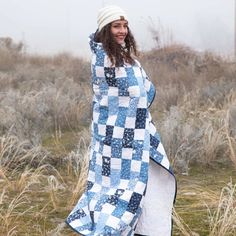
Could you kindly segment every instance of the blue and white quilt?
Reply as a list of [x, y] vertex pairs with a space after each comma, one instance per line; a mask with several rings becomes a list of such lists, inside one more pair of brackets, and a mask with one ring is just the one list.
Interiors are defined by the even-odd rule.
[[88, 177], [87, 188], [72, 211], [69, 215], [66, 221], [74, 230], [82, 235], [105, 236], [112, 235], [116, 236], [125, 235], [133, 235], [135, 226], [140, 215], [148, 178], [148, 171], [150, 158], [173, 174], [167, 157], [159, 136], [153, 123], [148, 109], [153, 101], [155, 96], [155, 88], [138, 61], [133, 65], [125, 63], [119, 67], [112, 66], [110, 61], [101, 44], [94, 41], [94, 34], [92, 34], [89, 39], [90, 46], [93, 54], [91, 67], [92, 73], [93, 103], [92, 136]]

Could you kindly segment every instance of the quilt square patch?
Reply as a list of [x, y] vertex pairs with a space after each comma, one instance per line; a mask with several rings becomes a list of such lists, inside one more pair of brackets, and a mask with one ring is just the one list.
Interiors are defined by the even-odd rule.
[[138, 108], [137, 110], [136, 117], [135, 128], [138, 129], [144, 129], [145, 127], [146, 122], [146, 118], [147, 110], [143, 108]]
[[124, 130], [123, 143], [123, 147], [128, 148], [132, 148], [132, 146], [134, 138], [134, 129], [129, 128], [125, 128]]
[[111, 161], [110, 159], [112, 158], [108, 157], [102, 156], [102, 175], [107, 176], [111, 175], [110, 174], [110, 167]]
[[127, 208], [128, 211], [134, 214], [137, 210], [139, 206], [140, 202], [142, 198], [142, 195], [138, 193], [134, 192], [132, 195]]

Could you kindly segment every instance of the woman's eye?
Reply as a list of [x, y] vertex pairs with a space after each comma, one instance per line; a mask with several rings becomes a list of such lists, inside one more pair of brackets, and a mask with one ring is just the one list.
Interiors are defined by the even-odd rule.
[[113, 25], [112, 27], [117, 29], [120, 28], [125, 28], [125, 29], [129, 27], [126, 25], [122, 26], [118, 25]]

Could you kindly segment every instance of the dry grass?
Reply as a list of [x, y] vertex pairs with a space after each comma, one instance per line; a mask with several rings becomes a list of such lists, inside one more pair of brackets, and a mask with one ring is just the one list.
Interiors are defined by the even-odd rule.
[[213, 210], [209, 209], [209, 210], [210, 231], [209, 236], [220, 236], [225, 235], [229, 236], [232, 235], [232, 236], [236, 234], [236, 185], [234, 185], [231, 181], [229, 184], [222, 189], [218, 205], [216, 210]]
[[[235, 195], [235, 185], [232, 183], [236, 181], [236, 173], [234, 169], [228, 166], [221, 169], [217, 168], [217, 176], [215, 169], [206, 168], [202, 170], [198, 167], [194, 170], [192, 170], [189, 176], [185, 176], [177, 175], [179, 182], [179, 188], [177, 198], [177, 202], [175, 206], [174, 218], [174, 235], [189, 235], [194, 236], [199, 235], [203, 236], [214, 235], [234, 235], [235, 231], [235, 206], [236, 202]], [[226, 184], [226, 181], [232, 176], [230, 183]]]
[[[32, 167], [33, 160], [19, 167], [8, 165], [7, 161], [11, 161], [8, 156], [1, 155], [6, 159], [0, 167], [0, 235], [75, 235], [64, 223], [65, 218], [73, 207], [84, 190], [86, 179], [88, 164], [88, 147], [89, 133], [87, 130], [83, 130], [80, 135], [88, 138], [86, 139], [81, 138], [78, 143], [78, 147], [66, 155], [61, 162], [63, 166], [54, 167], [48, 164], [39, 163], [36, 167]], [[220, 180], [224, 181], [222, 175], [226, 180], [228, 177], [223, 169], [215, 178], [215, 169], [212, 173], [204, 177], [206, 183], [204, 183], [200, 173], [188, 176], [183, 176], [179, 179], [180, 187], [178, 194], [176, 210], [174, 216], [175, 228], [174, 235], [184, 235], [188, 236], [207, 235], [209, 234], [201, 234], [201, 228], [193, 227], [192, 223], [186, 220], [199, 218], [204, 219], [204, 226], [208, 233], [213, 232], [211, 235], [222, 235], [220, 232], [227, 232], [223, 235], [234, 235], [227, 233], [234, 230], [234, 222], [233, 218], [223, 220], [223, 216], [227, 213], [227, 217], [231, 217], [235, 216], [233, 210], [235, 207], [235, 186], [231, 185], [224, 187], [219, 201], [221, 187], [215, 184]], [[8, 147], [12, 147], [12, 137], [4, 137], [4, 147]], [[22, 143], [18, 140], [14, 138], [14, 145], [16, 150], [22, 150]], [[32, 150], [28, 149], [30, 155], [37, 159], [37, 155], [42, 156], [37, 152], [32, 155]], [[19, 155], [19, 159], [23, 160], [21, 154], [23, 152], [17, 152], [15, 156]], [[207, 218], [207, 209], [209, 209], [209, 218]], [[222, 231], [224, 227], [228, 231]], [[24, 154], [27, 159], [29, 155]], [[7, 145], [6, 141], [10, 142]], [[202, 223], [199, 220], [198, 224]], [[2, 150], [9, 150], [8, 148]]]
[[[230, 115], [230, 110], [228, 110], [226, 118], [225, 128], [226, 130], [226, 136], [227, 138], [230, 151], [230, 153], [229, 155], [231, 159], [235, 166], [236, 168], [236, 155], [235, 151], [236, 147], [236, 138], [235, 138], [236, 136], [232, 136], [232, 133], [235, 132], [235, 127], [233, 127], [234, 129], [234, 131], [232, 130], [230, 126], [231, 122], [235, 122], [236, 121], [232, 119], [233, 114], [231, 113]], [[235, 109], [234, 112], [236, 111]], [[234, 115], [235, 117], [235, 114]]]
[[[142, 54], [141, 60], [152, 81], [157, 85], [157, 94], [156, 99], [152, 106], [153, 119], [157, 122], [157, 126], [170, 158], [176, 169], [188, 173], [189, 165], [196, 162], [206, 165], [212, 165], [217, 161], [233, 157], [233, 150], [235, 135], [235, 119], [230, 120], [229, 137], [223, 127], [226, 120], [227, 112], [236, 102], [235, 92], [236, 84], [235, 80], [236, 72], [235, 64], [226, 59], [210, 53], [199, 53], [184, 45], [168, 44]], [[83, 127], [87, 127], [91, 118], [91, 96], [89, 63], [80, 58], [76, 58], [67, 53], [62, 53], [52, 57], [25, 54], [21, 61], [15, 62], [14, 71], [0, 71], [0, 114], [2, 118], [0, 122], [0, 136], [9, 132], [23, 141], [28, 140], [34, 145], [40, 145], [46, 136], [54, 135], [55, 140], [65, 132], [78, 132]]]
[[[67, 53], [62, 53], [52, 57], [24, 54], [19, 44], [7, 40], [5, 46], [0, 46], [0, 204], [0, 235], [75, 235], [66, 228], [63, 222], [83, 191], [86, 181], [88, 150], [88, 145], [90, 138], [88, 127], [91, 117], [91, 100], [90, 73], [89, 63], [83, 59], [74, 57]], [[143, 54], [141, 60], [147, 73], [157, 86], [156, 98], [152, 106], [153, 119], [160, 133], [167, 153], [176, 171], [184, 174], [179, 181], [180, 188], [174, 217], [176, 230], [174, 235], [232, 235], [235, 229], [233, 214], [235, 210], [234, 184], [223, 188], [219, 202], [220, 191], [223, 185], [219, 184], [225, 175], [231, 176], [227, 169], [222, 170], [225, 166], [230, 165], [229, 160], [236, 166], [235, 148], [236, 144], [236, 96], [236, 64], [226, 59], [210, 53], [199, 53], [184, 45], [166, 44]], [[193, 168], [198, 168], [198, 172], [191, 176]], [[207, 174], [202, 172], [198, 175], [203, 168], [207, 168]], [[209, 219], [207, 215], [206, 203], [209, 209]], [[215, 172], [209, 174], [211, 169]], [[225, 174], [218, 177], [221, 172]]]
[[[81, 147], [78, 146], [77, 152], [71, 152], [63, 161], [63, 167], [56, 168], [48, 164], [37, 163], [37, 166], [32, 167], [35, 158], [41, 158], [40, 153], [35, 149], [26, 151], [22, 153], [22, 143], [18, 140], [11, 137], [2, 137], [2, 151], [0, 169], [0, 235], [50, 235], [49, 232], [57, 230], [58, 232], [64, 228], [63, 223], [68, 213], [72, 208], [84, 189], [86, 178], [88, 160], [87, 154], [87, 144], [85, 140], [81, 140]], [[12, 165], [9, 149], [13, 147], [13, 138], [14, 140], [14, 148], [19, 151], [14, 151], [14, 160], [18, 159], [22, 161], [27, 160], [28, 163], [20, 166], [16, 165]], [[49, 155], [44, 158], [50, 158]], [[31, 160], [27, 157], [31, 156]], [[65, 170], [69, 170], [66, 174]], [[71, 235], [69, 233], [65, 235]]]
[[173, 220], [176, 226], [176, 227], [181, 234], [183, 236], [198, 236], [198, 234], [194, 232], [192, 232], [192, 231], [189, 227], [184, 221], [178, 214], [174, 209], [173, 214]]

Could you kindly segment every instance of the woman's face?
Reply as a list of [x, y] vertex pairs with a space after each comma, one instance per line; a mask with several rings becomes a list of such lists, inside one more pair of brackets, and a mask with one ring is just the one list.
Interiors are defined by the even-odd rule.
[[128, 33], [128, 22], [125, 20], [116, 20], [111, 23], [111, 32], [115, 40], [118, 44], [123, 44], [126, 37]]

